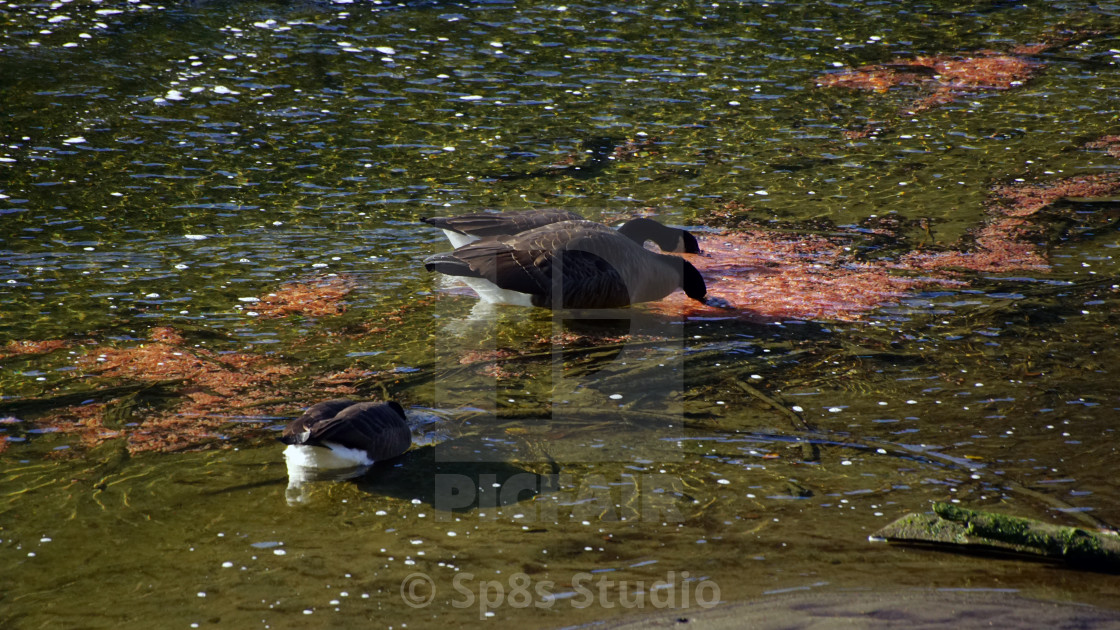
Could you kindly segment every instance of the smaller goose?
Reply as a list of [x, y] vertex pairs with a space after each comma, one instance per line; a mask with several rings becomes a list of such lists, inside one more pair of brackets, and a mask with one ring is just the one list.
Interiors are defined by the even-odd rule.
[[403, 409], [398, 403], [355, 402], [344, 398], [319, 402], [286, 426], [279, 440], [288, 445], [284, 452], [289, 476], [287, 499], [289, 504], [303, 503], [302, 484], [309, 481], [328, 479], [342, 480], [358, 476], [366, 472], [375, 462], [394, 458], [406, 452], [411, 444], [412, 434]]
[[[517, 234], [548, 225], [568, 221], [583, 221], [583, 217], [570, 211], [559, 209], [542, 209], [519, 212], [470, 214], [451, 217], [429, 217], [420, 219], [425, 223], [443, 230], [453, 246], [457, 248], [485, 237]], [[618, 231], [640, 245], [652, 239], [664, 252], [687, 253], [699, 253], [700, 249], [696, 238], [688, 231], [670, 227], [648, 218], [634, 218], [619, 227]]]
[[426, 270], [464, 278], [489, 287], [478, 293], [486, 301], [554, 308], [612, 308], [661, 299], [679, 287], [690, 297], [705, 304], [726, 308], [728, 304], [720, 298], [709, 298], [703, 277], [692, 264], [678, 257], [649, 251], [626, 236], [598, 223], [581, 220], [554, 223], [512, 235], [488, 237], [458, 248], [452, 252], [433, 255], [424, 260]]

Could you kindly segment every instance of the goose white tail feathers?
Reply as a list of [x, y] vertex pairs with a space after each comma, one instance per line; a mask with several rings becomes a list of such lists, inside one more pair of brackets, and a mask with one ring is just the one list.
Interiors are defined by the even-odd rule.
[[491, 283], [498, 289], [528, 296], [531, 305], [549, 308], [611, 308], [660, 299], [680, 287], [694, 300], [708, 303], [706, 286], [700, 272], [690, 263], [680, 258], [647, 250], [626, 235], [594, 222], [579, 220], [554, 223], [511, 235], [492, 236], [458, 248], [452, 252], [433, 255], [424, 261], [427, 270]]

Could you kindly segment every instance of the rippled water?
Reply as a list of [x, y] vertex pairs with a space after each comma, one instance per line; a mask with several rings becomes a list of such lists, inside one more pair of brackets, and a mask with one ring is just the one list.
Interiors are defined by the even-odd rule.
[[[1051, 271], [963, 272], [960, 284], [917, 290], [852, 322], [793, 320], [761, 324], [702, 318], [682, 322], [637, 308], [604, 322], [516, 309], [474, 310], [474, 298], [425, 274], [418, 261], [448, 244], [419, 217], [496, 208], [563, 206], [609, 221], [650, 209], [669, 222], [698, 226], [733, 202], [757, 225], [796, 234], [843, 233], [866, 261], [891, 260], [907, 250], [964, 243], [984, 224], [992, 184], [1117, 173], [1120, 159], [1084, 143], [1117, 132], [1120, 4], [1079, 2], [562, 4], [531, 2], [198, 2], [0, 2], [0, 342], [61, 341], [50, 353], [13, 354], [0, 345], [0, 625], [12, 627], [191, 627], [392, 627], [471, 626], [491, 617], [535, 627], [560, 627], [658, 607], [655, 596], [732, 601], [801, 589], [977, 588], [1116, 607], [1117, 579], [1004, 558], [975, 558], [868, 543], [870, 532], [937, 499], [1066, 523], [1120, 523], [1116, 420], [1120, 408], [1115, 198], [1037, 220]], [[98, 376], [97, 353], [150, 345], [152, 331], [170, 328], [185, 337], [179, 349], [211, 360], [241, 352], [287, 368], [249, 408], [229, 402], [228, 425], [185, 449], [131, 451], [127, 439], [88, 439], [42, 416], [110, 398], [104, 389], [138, 382]], [[393, 396], [438, 418], [447, 441], [421, 447], [355, 481], [314, 485], [300, 507], [285, 502], [286, 475], [275, 429], [310, 403], [335, 396], [343, 373], [358, 397]], [[923, 93], [915, 86], [874, 93], [818, 88], [815, 79], [840, 68], [1036, 43], [1064, 35], [1069, 44], [1038, 54], [1039, 74], [1010, 90], [961, 90], [951, 102], [914, 114], [900, 113]], [[354, 284], [341, 317], [256, 317], [254, 298], [332, 273]], [[153, 415], [178, 409], [186, 428], [197, 416], [174, 405], [200, 392], [164, 385], [114, 391], [132, 396], [104, 429], [139, 434]], [[890, 246], [854, 237], [886, 219], [905, 226]], [[401, 593], [417, 573], [431, 578], [412, 592], [435, 600], [415, 607]], [[503, 352], [532, 354], [473, 368], [463, 358], [504, 359]], [[860, 138], [844, 134], [871, 125], [883, 131]]]

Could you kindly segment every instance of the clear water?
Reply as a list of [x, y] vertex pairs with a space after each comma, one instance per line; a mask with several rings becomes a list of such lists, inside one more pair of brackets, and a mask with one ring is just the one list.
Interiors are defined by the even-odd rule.
[[[1117, 128], [1120, 5], [1113, 3], [925, 2], [563, 4], [538, 2], [0, 3], [0, 342], [59, 340], [59, 350], [0, 359], [0, 436], [0, 626], [9, 627], [255, 627], [471, 627], [493, 617], [531, 627], [561, 627], [658, 607], [655, 596], [734, 601], [797, 589], [980, 588], [1116, 607], [1117, 579], [1010, 559], [975, 558], [868, 543], [870, 532], [937, 499], [1065, 523], [1119, 522], [1117, 232], [1106, 210], [1043, 219], [1050, 272], [965, 272], [966, 285], [918, 291], [853, 321], [672, 321], [635, 309], [621, 321], [579, 322], [516, 308], [472, 315], [475, 300], [426, 275], [418, 261], [447, 247], [442, 235], [417, 222], [421, 216], [546, 205], [611, 219], [652, 209], [670, 222], [697, 226], [728, 201], [748, 206], [756, 224], [805, 233], [851, 228], [881, 218], [929, 225], [890, 247], [867, 247], [867, 259], [888, 258], [920, 244], [949, 246], [990, 220], [985, 208], [992, 183], [1117, 172], [1120, 159], [1082, 145]], [[116, 440], [45, 429], [47, 413], [71, 413], [109, 388], [145, 382], [142, 375], [106, 377], [94, 367], [105, 348], [141, 348], [164, 327], [178, 331], [190, 352], [244, 353], [287, 369], [245, 407], [245, 396], [218, 404], [229, 425], [184, 449], [127, 450], [153, 415], [180, 414], [185, 432], [198, 418], [177, 405], [198, 393], [181, 382], [143, 391], [104, 427]], [[309, 404], [338, 395], [343, 380], [359, 398], [392, 397], [435, 416], [443, 437], [355, 481], [314, 485], [301, 506], [289, 506], [277, 427]], [[963, 91], [953, 102], [912, 116], [898, 113], [921, 93], [915, 86], [881, 94], [816, 88], [815, 79], [828, 71], [926, 54], [968, 54], [1095, 30], [1037, 58], [1043, 69], [1016, 89]], [[333, 273], [354, 283], [342, 316], [256, 318], [250, 299]], [[481, 368], [463, 364], [467, 352], [533, 354]], [[651, 141], [626, 159], [592, 160], [596, 148]], [[848, 139], [842, 132], [886, 120], [874, 138]]]

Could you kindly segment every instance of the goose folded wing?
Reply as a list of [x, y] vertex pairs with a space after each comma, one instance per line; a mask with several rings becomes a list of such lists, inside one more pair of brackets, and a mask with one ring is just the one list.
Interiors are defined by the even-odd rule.
[[521, 233], [545, 225], [562, 221], [583, 219], [580, 215], [565, 210], [537, 210], [518, 213], [481, 213], [448, 217], [434, 217], [422, 219], [424, 222], [435, 227], [471, 236], [482, 237]]
[[312, 432], [311, 441], [321, 443], [328, 442], [366, 450], [372, 460], [378, 461], [395, 457], [407, 450], [411, 442], [411, 432], [405, 420], [393, 409], [387, 405], [378, 403], [359, 403], [347, 407], [337, 415], [314, 426]]
[[351, 399], [334, 399], [315, 404], [309, 408], [296, 420], [290, 423], [284, 428], [280, 441], [289, 444], [302, 444], [315, 426], [336, 416], [341, 411], [355, 404]]
[[458, 249], [444, 256], [432, 256], [425, 263], [435, 260], [434, 270], [431, 264], [428, 269], [451, 275], [483, 278], [503, 289], [529, 294], [546, 294], [551, 286], [551, 253], [540, 249], [520, 249], [500, 240], [484, 239]]

